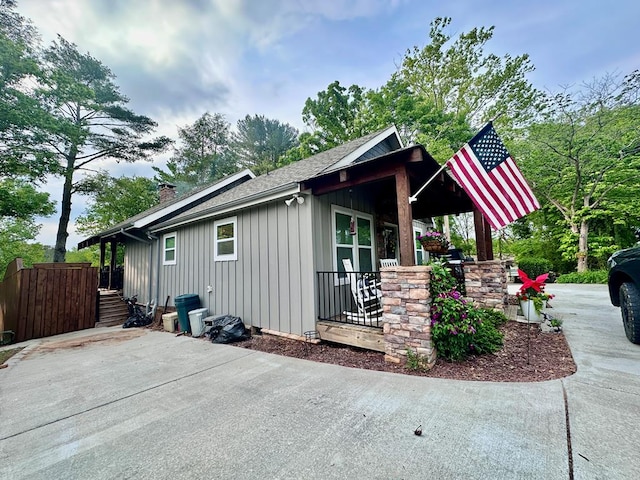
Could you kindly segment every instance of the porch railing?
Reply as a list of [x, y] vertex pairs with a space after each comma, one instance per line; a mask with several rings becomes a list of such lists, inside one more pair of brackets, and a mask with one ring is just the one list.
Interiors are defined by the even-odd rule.
[[[317, 275], [318, 285], [318, 319], [350, 324], [382, 328], [382, 307], [380, 285], [380, 273], [365, 271], [351, 273], [328, 271], [318, 271]], [[353, 285], [350, 279], [356, 280]]]

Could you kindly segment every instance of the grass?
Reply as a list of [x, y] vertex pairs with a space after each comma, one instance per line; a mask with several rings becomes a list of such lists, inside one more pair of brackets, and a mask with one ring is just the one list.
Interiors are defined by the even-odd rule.
[[7, 360], [20, 351], [25, 347], [19, 347], [21, 348], [17, 348], [5, 350], [0, 351], [0, 365], [4, 364]]

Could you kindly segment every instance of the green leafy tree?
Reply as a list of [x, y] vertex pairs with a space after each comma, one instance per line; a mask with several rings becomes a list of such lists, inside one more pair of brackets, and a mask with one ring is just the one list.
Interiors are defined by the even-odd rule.
[[14, 11], [16, 2], [11, 0], [0, 0], [0, 77], [0, 179], [11, 178], [25, 178], [31, 180], [42, 180], [56, 165], [49, 150], [43, 147], [42, 143], [52, 119], [34, 97], [31, 85], [44, 82], [43, 73], [39, 65], [36, 48], [38, 38], [35, 30], [29, 21]]
[[214, 181], [238, 170], [237, 163], [229, 147], [230, 139], [230, 125], [222, 114], [217, 113], [211, 114], [206, 112], [192, 124], [178, 129], [179, 146], [175, 148], [172, 157], [167, 163], [168, 173], [154, 166], [156, 176], [159, 181], [177, 185], [180, 193], [190, 190], [196, 186]]
[[44, 247], [40, 244], [33, 242], [38, 233], [39, 228], [32, 219], [4, 217], [0, 217], [0, 279], [4, 278], [7, 266], [16, 258], [22, 258], [25, 265], [30, 266], [34, 263], [45, 261], [44, 251]]
[[535, 112], [535, 107], [539, 92], [535, 90], [525, 76], [534, 70], [527, 55], [500, 57], [494, 54], [485, 52], [485, 45], [493, 38], [494, 27], [484, 28], [474, 28], [468, 32], [462, 33], [454, 40], [446, 31], [451, 23], [451, 18], [443, 17], [434, 19], [431, 25], [428, 44], [422, 48], [414, 47], [406, 52], [398, 73], [401, 80], [406, 83], [412, 94], [422, 99], [436, 111], [452, 115], [448, 120], [453, 128], [462, 119], [476, 131], [489, 120], [500, 115], [501, 124], [526, 122]]
[[333, 81], [325, 91], [318, 92], [316, 99], [307, 98], [302, 113], [304, 123], [312, 129], [311, 135], [301, 140], [309, 150], [313, 154], [338, 146], [352, 139], [360, 137], [368, 132], [364, 130], [359, 115], [364, 103], [363, 93], [364, 89], [356, 85], [352, 85], [347, 88], [340, 85], [339, 81]]
[[240, 164], [244, 167], [249, 168], [256, 174], [264, 173], [276, 168], [286, 161], [281, 158], [285, 153], [298, 145], [298, 131], [289, 124], [284, 124], [277, 120], [258, 115], [252, 116], [248, 115], [243, 119], [237, 121], [237, 132], [232, 135], [232, 147]]
[[[576, 262], [578, 273], [588, 270], [594, 225], [623, 225], [630, 230], [629, 222], [637, 222], [640, 203], [637, 197], [640, 180], [640, 107], [637, 100], [640, 89], [640, 73], [636, 71], [621, 80], [619, 76], [609, 75], [585, 84], [576, 91], [566, 90], [556, 95], [547, 95], [540, 119], [529, 127], [517, 147], [523, 170], [537, 196], [547, 205], [556, 210], [560, 217], [559, 223], [564, 227], [561, 239], [564, 257]], [[605, 257], [619, 247], [614, 242], [614, 231], [610, 228], [608, 234], [600, 227], [597, 243], [598, 255]]]
[[43, 69], [47, 83], [37, 89], [37, 98], [55, 121], [50, 127], [46, 143], [59, 164], [57, 174], [63, 177], [64, 182], [54, 256], [54, 262], [64, 262], [72, 200], [74, 193], [89, 193], [84, 187], [91, 184], [81, 181], [74, 177], [81, 170], [86, 174], [91, 163], [101, 159], [131, 162], [150, 159], [152, 155], [162, 151], [172, 142], [166, 137], [151, 139], [146, 138], [158, 125], [148, 117], [136, 114], [127, 108], [128, 99], [120, 93], [110, 70], [91, 55], [79, 53], [76, 46], [60, 37], [43, 52]]
[[144, 177], [125, 177], [113, 178], [106, 172], [102, 172], [86, 180], [92, 184], [86, 186], [86, 190], [90, 192], [91, 199], [85, 212], [77, 218], [78, 231], [84, 234], [93, 235], [125, 220], [158, 204], [159, 200], [159, 194], [156, 182]]

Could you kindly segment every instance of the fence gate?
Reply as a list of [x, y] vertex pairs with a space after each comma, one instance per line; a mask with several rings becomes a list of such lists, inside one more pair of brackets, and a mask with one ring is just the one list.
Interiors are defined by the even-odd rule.
[[18, 342], [34, 338], [44, 337], [95, 327], [96, 314], [98, 271], [97, 267], [91, 267], [90, 263], [56, 263], [36, 264], [31, 268], [24, 268], [21, 259], [15, 259], [7, 268], [4, 280], [0, 285], [0, 331], [12, 330], [15, 334], [14, 341]]

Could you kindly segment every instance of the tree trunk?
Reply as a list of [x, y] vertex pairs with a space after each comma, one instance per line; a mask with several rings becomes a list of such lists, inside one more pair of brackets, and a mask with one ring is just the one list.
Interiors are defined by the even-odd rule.
[[578, 253], [577, 272], [584, 272], [588, 270], [588, 241], [589, 225], [586, 220], [582, 220], [580, 225], [579, 236]]
[[67, 165], [61, 205], [61, 209], [53, 259], [54, 263], [61, 263], [65, 262], [66, 256], [66, 243], [68, 236], [68, 226], [70, 218], [71, 208], [71, 202], [73, 183], [73, 178], [75, 158], [75, 154], [71, 154], [67, 159]]

